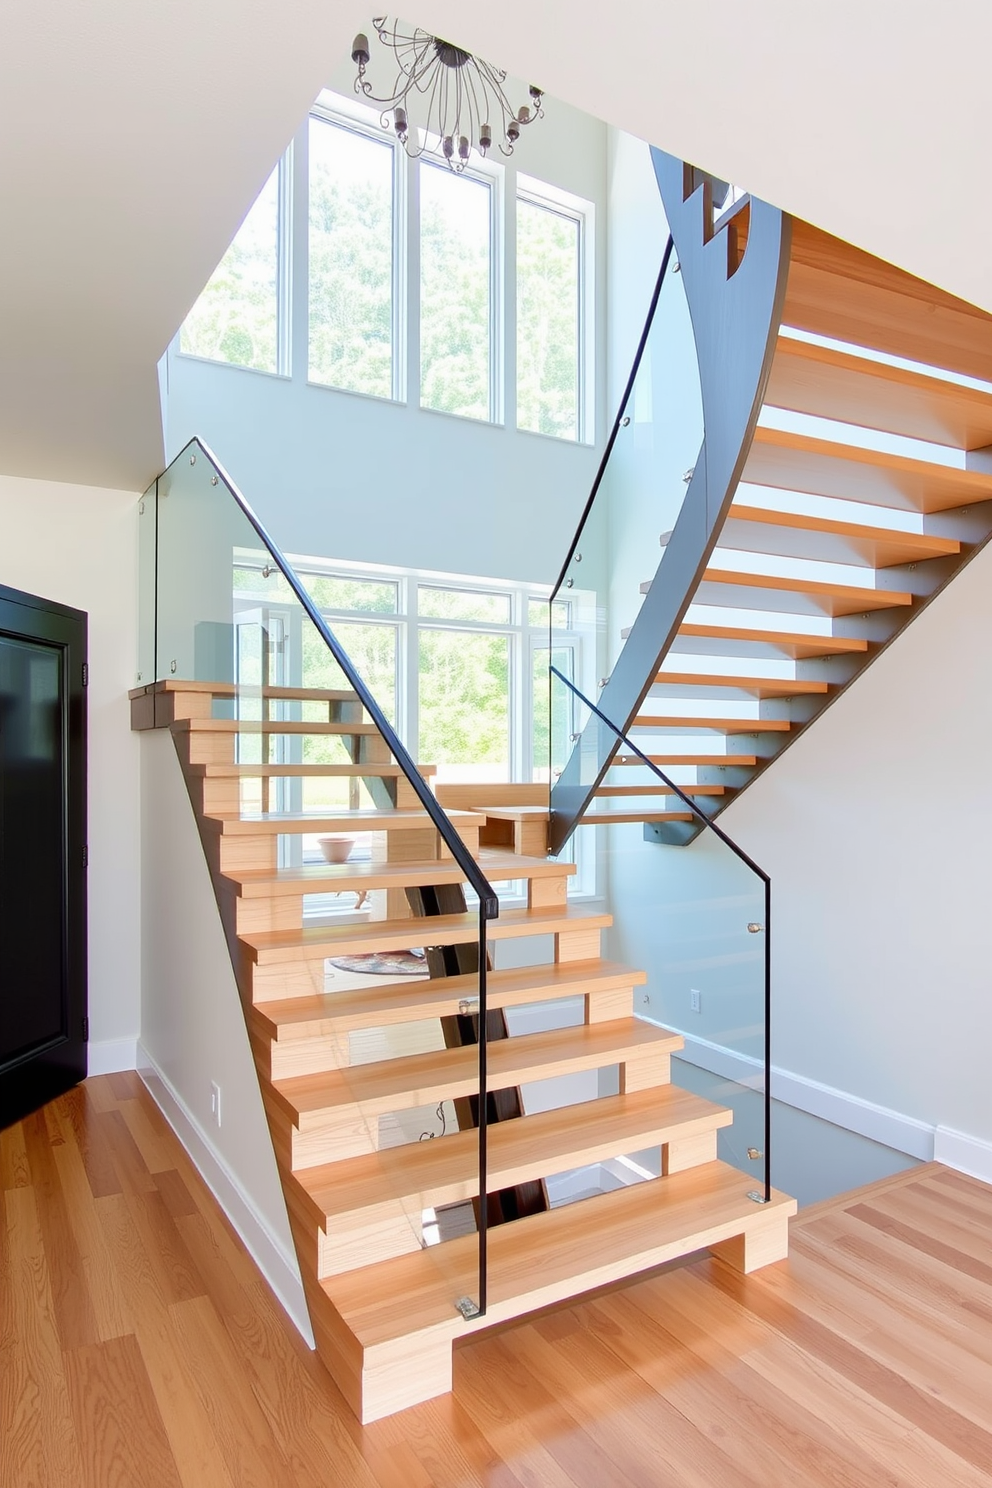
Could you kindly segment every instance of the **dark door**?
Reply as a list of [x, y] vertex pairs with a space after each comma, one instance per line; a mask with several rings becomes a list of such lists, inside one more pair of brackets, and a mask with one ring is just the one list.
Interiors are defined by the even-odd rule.
[[86, 616], [78, 611], [0, 586], [0, 1128], [9, 1124], [77, 1083], [86, 1073], [86, 904], [85, 881], [86, 821], [85, 698]]

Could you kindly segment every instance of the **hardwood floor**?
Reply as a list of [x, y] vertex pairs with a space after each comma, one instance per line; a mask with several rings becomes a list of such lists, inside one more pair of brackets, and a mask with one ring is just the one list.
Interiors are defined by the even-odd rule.
[[138, 1079], [130, 1074], [95, 1078], [0, 1136], [0, 1483], [5, 1488], [338, 1488], [713, 1488], [972, 1488], [992, 1484], [992, 1189], [932, 1164], [802, 1213], [794, 1223], [791, 1259], [746, 1279], [713, 1259], [698, 1260], [466, 1343], [455, 1354], [455, 1394], [362, 1429], [319, 1363], [300, 1341]]

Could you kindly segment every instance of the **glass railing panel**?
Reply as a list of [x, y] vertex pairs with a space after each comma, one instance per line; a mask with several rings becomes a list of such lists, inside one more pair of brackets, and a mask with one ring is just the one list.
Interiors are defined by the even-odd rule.
[[[652, 580], [682, 512], [703, 439], [702, 403], [695, 346], [684, 287], [669, 245], [642, 338], [582, 523], [567, 555], [556, 589], [551, 619], [551, 650], [571, 652], [571, 676], [587, 697], [602, 698], [608, 714], [611, 708], [608, 680], [640, 611], [641, 583]], [[609, 740], [593, 729], [596, 737], [586, 742], [597, 762]], [[560, 734], [552, 740], [551, 752], [558, 760], [571, 754]], [[574, 763], [566, 776], [575, 784]], [[612, 719], [623, 727], [626, 718]], [[586, 720], [578, 721], [580, 734]]]
[[[647, 972], [647, 984], [635, 990], [635, 1013], [682, 1036], [685, 1047], [672, 1060], [672, 1083], [723, 1109], [716, 1147], [719, 1159], [746, 1174], [758, 1203], [767, 1195], [769, 1180], [770, 882], [767, 875], [706, 815], [707, 801], [690, 765], [659, 769], [631, 739], [613, 732], [618, 745], [616, 760], [576, 831], [594, 842], [597, 893], [609, 905], [614, 924], [606, 936], [606, 956]], [[659, 1172], [660, 1151], [627, 1155], [642, 1176]], [[564, 679], [552, 677], [562, 691], [570, 691]]]
[[136, 671], [136, 684], [146, 687], [156, 679], [155, 660], [155, 627], [156, 493], [154, 484], [138, 502], [138, 590], [139, 596]]
[[[193, 700], [187, 743], [191, 784], [221, 840], [219, 900], [252, 962], [250, 994], [256, 1002], [312, 997], [314, 1010], [342, 1011], [318, 1048], [276, 1050], [273, 1074], [285, 1099], [310, 1113], [293, 1137], [303, 1166], [324, 1164], [340, 1139], [352, 1164], [363, 1160], [378, 1186], [379, 1203], [367, 1239], [367, 1261], [424, 1250], [455, 1308], [484, 1308], [486, 1220], [476, 1196], [485, 1190], [485, 1101], [461, 1095], [467, 1079], [486, 1085], [485, 1045], [479, 1049], [477, 1011], [486, 997], [478, 956], [496, 896], [471, 854], [477, 847], [478, 817], [442, 811], [369, 687], [323, 619], [313, 596], [262, 531], [203, 447], [194, 442], [158, 483], [158, 679]], [[427, 895], [406, 888], [412, 864], [421, 887], [443, 884], [454, 902], [459, 987], [447, 996], [432, 943]], [[328, 1277], [354, 1245], [354, 1233], [368, 1218], [347, 1213], [330, 1220], [321, 1253]], [[307, 1139], [303, 1127], [338, 1131], [340, 1111], [348, 1111], [347, 1135]], [[333, 1162], [327, 1183], [343, 1182], [340, 1162]], [[434, 1087], [441, 1095], [425, 1105], [421, 1092]]]

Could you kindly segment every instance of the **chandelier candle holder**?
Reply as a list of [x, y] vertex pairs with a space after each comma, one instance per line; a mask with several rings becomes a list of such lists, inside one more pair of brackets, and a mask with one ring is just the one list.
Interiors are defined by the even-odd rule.
[[[397, 71], [390, 95], [377, 96], [365, 75], [370, 59], [369, 38], [360, 32], [353, 41], [352, 59], [358, 67], [355, 93], [383, 106], [382, 128], [393, 130], [409, 156], [415, 158], [425, 153], [443, 158], [454, 172], [463, 172], [473, 150], [484, 158], [493, 147], [495, 137], [503, 155], [512, 155], [522, 129], [543, 116], [543, 93], [537, 86], [529, 86], [529, 102], [514, 108], [505, 90], [506, 73], [463, 49], [418, 28], [403, 30], [386, 16], [374, 18], [372, 24], [380, 42], [394, 53]], [[407, 107], [412, 94], [427, 98], [423, 145], [415, 128], [411, 133]]]

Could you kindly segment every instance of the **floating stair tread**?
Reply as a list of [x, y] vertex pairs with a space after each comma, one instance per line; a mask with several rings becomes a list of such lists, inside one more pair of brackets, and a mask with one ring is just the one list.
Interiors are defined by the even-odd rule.
[[[959, 555], [962, 547], [958, 540], [876, 526], [871, 526], [735, 503], [731, 507], [720, 537], [721, 544], [732, 550], [744, 546], [740, 524], [754, 528], [748, 550], [817, 560], [816, 542], [818, 538], [837, 539], [850, 545], [852, 552], [836, 559], [831, 552], [820, 560], [851, 562], [856, 556], [875, 569], [924, 561], [932, 558]], [[789, 542], [789, 537], [798, 538], [800, 534], [808, 538], [805, 548], [800, 541]]]
[[[657, 795], [678, 795], [670, 786], [656, 784], [640, 785], [612, 784], [597, 786], [595, 793], [596, 797], [631, 797]], [[687, 783], [680, 787], [686, 795], [697, 796], [719, 796], [725, 794], [727, 789], [724, 785]], [[642, 763], [634, 759], [631, 763]]]
[[[757, 757], [744, 755], [721, 755], [694, 753], [695, 754], [650, 755], [644, 756], [649, 763], [658, 766], [671, 766], [740, 767], [749, 768], [757, 765]], [[639, 756], [628, 756], [616, 755], [611, 762], [611, 766], [637, 766], [645, 764]], [[683, 786], [687, 794], [697, 789], [695, 786]]]
[[869, 647], [867, 639], [859, 637], [843, 637], [772, 629], [691, 623], [681, 625], [678, 637], [714, 642], [713, 654], [717, 654], [715, 646], [724, 641], [743, 650], [753, 645], [765, 650], [770, 649], [798, 660], [841, 654], [865, 653]]
[[[629, 1094], [602, 1098], [493, 1125], [488, 1134], [488, 1188], [492, 1191], [731, 1125], [733, 1112], [669, 1084]], [[469, 1200], [478, 1194], [479, 1133], [472, 1128], [432, 1141], [381, 1150], [370, 1155], [306, 1169], [294, 1177], [304, 1194], [313, 1219], [321, 1226], [379, 1205], [402, 1200], [423, 1208]]]
[[[449, 977], [414, 979], [256, 1005], [252, 1012], [258, 1032], [283, 1044], [298, 1039], [315, 1038], [383, 1025], [452, 1015], [461, 1000], [478, 998], [478, 974], [468, 973]], [[492, 1009], [630, 988], [647, 983], [646, 971], [599, 958], [565, 963], [549, 963], [489, 972], [487, 978], [487, 1005]]]
[[539, 821], [548, 821], [550, 814], [550, 807], [543, 805], [506, 806], [491, 807], [480, 805], [470, 808], [475, 812], [488, 818], [516, 822]]
[[760, 718], [719, 718], [640, 715], [634, 719], [631, 728], [671, 728], [696, 731], [715, 730], [729, 733], [789, 732], [792, 726], [791, 721], [786, 719]]
[[445, 1243], [443, 1266], [427, 1249], [321, 1282], [325, 1294], [371, 1360], [376, 1347], [421, 1334], [457, 1337], [587, 1291], [768, 1224], [796, 1212], [796, 1201], [773, 1190], [770, 1204], [756, 1205], [748, 1196], [755, 1180], [723, 1163], [714, 1162], [495, 1227], [488, 1233], [488, 1309], [485, 1317], [466, 1322], [454, 1309], [455, 1297], [478, 1295], [478, 1237], [472, 1234]]
[[803, 694], [824, 694], [829, 690], [826, 682], [804, 679], [776, 678], [700, 673], [679, 673], [662, 670], [655, 676], [655, 683], [682, 687], [703, 688], [724, 688], [747, 692], [759, 697], [786, 697]]
[[178, 719], [169, 726], [176, 732], [254, 734], [342, 735], [379, 735], [379, 730], [375, 724], [366, 722], [317, 722], [294, 720], [259, 720], [207, 718]]
[[[427, 860], [375, 863], [312, 864], [272, 872], [261, 870], [231, 871], [222, 876], [245, 898], [298, 894], [330, 893], [356, 889], [367, 890], [448, 883], [464, 883], [462, 870], [450, 859]], [[562, 878], [576, 873], [575, 865], [542, 858], [529, 857], [483, 848], [475, 858], [489, 881], [509, 881], [517, 879]]]
[[992, 393], [785, 336], [779, 336], [765, 399], [769, 405], [962, 449], [977, 449], [992, 443]]
[[[361, 808], [353, 811], [345, 810], [336, 813], [310, 814], [303, 812], [235, 814], [210, 813], [203, 817], [205, 828], [224, 836], [279, 834], [328, 834], [354, 832], [375, 832], [432, 828], [434, 824], [426, 812], [419, 809]], [[448, 811], [447, 818], [456, 827], [481, 826], [481, 819], [477, 814], [461, 811]]]
[[799, 219], [793, 219], [788, 280], [782, 319], [784, 324], [992, 382], [992, 315]]
[[[357, 1106], [368, 1116], [471, 1095], [478, 1090], [479, 1046], [467, 1045], [271, 1082], [272, 1098], [301, 1131], [321, 1125], [330, 1112]], [[558, 1028], [501, 1040], [488, 1045], [488, 1085], [493, 1091], [533, 1081], [610, 1065], [647, 1052], [674, 1053], [684, 1048], [681, 1036], [632, 1016], [595, 1024]]]
[[[424, 944], [438, 945], [476, 942], [480, 919], [475, 911], [459, 914], [377, 921], [361, 925], [306, 927], [300, 930], [258, 932], [239, 937], [254, 960], [261, 965], [399, 949]], [[506, 910], [486, 925], [489, 940], [607, 928], [613, 923], [611, 915], [584, 907], [566, 906], [560, 909]]]
[[157, 692], [164, 693], [204, 693], [212, 696], [226, 698], [238, 695], [247, 698], [263, 697], [284, 700], [326, 702], [360, 702], [357, 693], [351, 690], [269, 685], [263, 687], [240, 685], [230, 681], [208, 681], [171, 678], [130, 691], [129, 697], [133, 698]]
[[[702, 591], [705, 584], [726, 585], [757, 591], [792, 594], [814, 600], [824, 612], [836, 616], [887, 608], [912, 605], [912, 593], [787, 576], [759, 573], [722, 566], [706, 567], [699, 589], [693, 595], [693, 603], [715, 603], [720, 601], [709, 597]], [[649, 593], [652, 581], [645, 581], [640, 587], [643, 594]]]
[[665, 822], [692, 823], [698, 819], [691, 811], [661, 811], [650, 808], [616, 807], [618, 808], [592, 809], [586, 810], [576, 823], [579, 827], [589, 825], [634, 824]]
[[[405, 772], [400, 765], [392, 763], [292, 764], [251, 764], [222, 762], [214, 764], [193, 764], [188, 767], [191, 773], [208, 778], [266, 778], [289, 777], [318, 778], [405, 777]], [[437, 765], [417, 765], [417, 771], [423, 777], [433, 777], [437, 770]]]
[[759, 426], [748, 455], [742, 479], [750, 483], [929, 514], [992, 499], [992, 473], [964, 470], [889, 453]]

